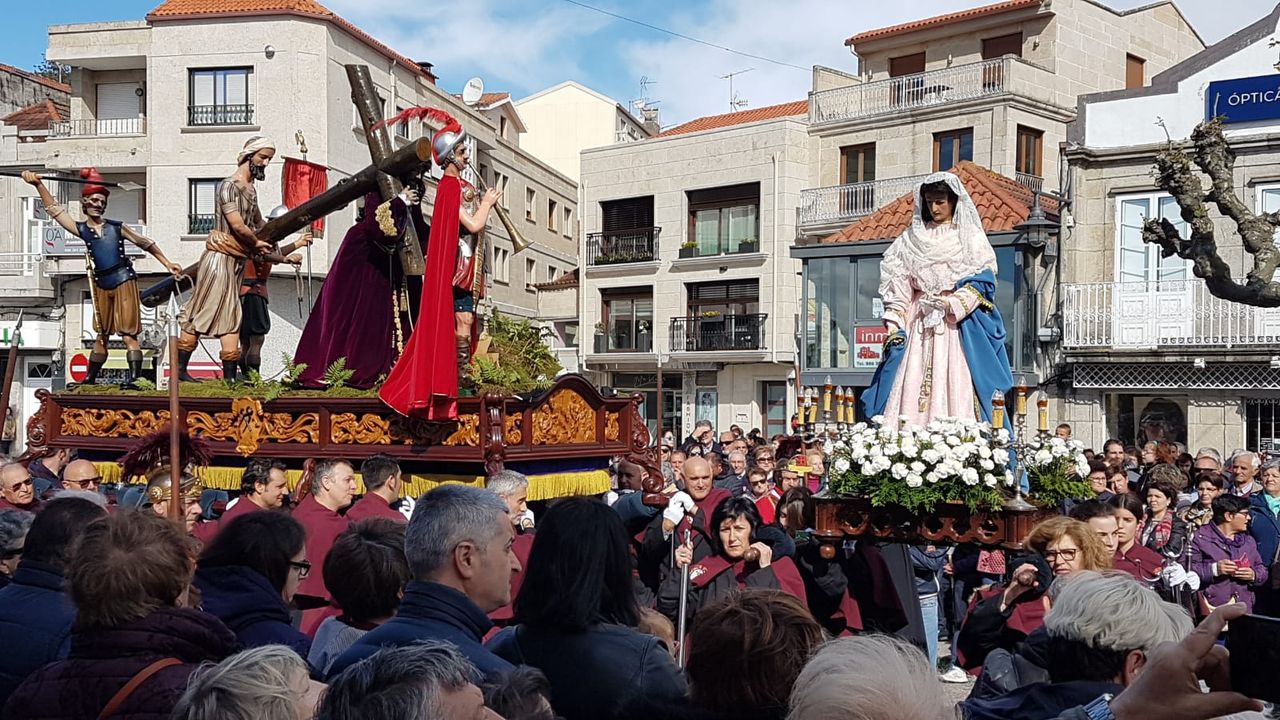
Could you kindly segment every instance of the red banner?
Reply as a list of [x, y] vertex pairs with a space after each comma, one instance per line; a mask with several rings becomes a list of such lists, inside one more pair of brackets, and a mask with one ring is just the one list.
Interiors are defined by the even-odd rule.
[[[292, 209], [327, 190], [327, 167], [286, 156], [283, 167], [283, 201], [288, 208]], [[325, 218], [321, 217], [312, 222], [313, 231], [318, 235], [323, 233]]]

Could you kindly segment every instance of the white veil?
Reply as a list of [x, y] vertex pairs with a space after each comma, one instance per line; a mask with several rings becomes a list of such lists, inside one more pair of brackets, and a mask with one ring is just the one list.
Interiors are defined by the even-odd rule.
[[[946, 291], [951, 291], [959, 280], [987, 269], [997, 272], [997, 263], [995, 253], [986, 235], [976, 206], [956, 175], [949, 172], [938, 172], [928, 176], [915, 188], [912, 224], [886, 251], [881, 264], [880, 296], [885, 297], [891, 279], [907, 275], [925, 295], [935, 297]], [[943, 181], [958, 197], [952, 223], [958, 232], [941, 233], [928, 227], [923, 216], [924, 206], [921, 194], [923, 186]]]

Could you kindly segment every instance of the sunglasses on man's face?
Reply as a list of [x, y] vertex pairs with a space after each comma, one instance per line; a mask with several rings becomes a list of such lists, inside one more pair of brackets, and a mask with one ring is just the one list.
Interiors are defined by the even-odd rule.
[[99, 485], [102, 481], [102, 476], [96, 476], [94, 477], [77, 480], [69, 479], [62, 480], [64, 485], [74, 486], [78, 489], [84, 489], [88, 487], [93, 487]]
[[25, 487], [31, 487], [33, 484], [33, 480], [29, 477], [9, 487], [8, 491], [12, 492]]

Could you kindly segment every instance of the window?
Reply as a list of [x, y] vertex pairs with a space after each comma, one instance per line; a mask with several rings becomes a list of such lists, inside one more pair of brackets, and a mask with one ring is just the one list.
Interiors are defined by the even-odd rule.
[[[388, 103], [381, 90], [375, 87], [375, 93], [377, 100], [377, 106], [378, 118], [383, 119], [388, 118], [387, 110], [388, 108]], [[352, 106], [353, 128], [363, 133], [363, 125], [358, 111], [354, 104]], [[400, 135], [400, 128], [398, 124], [394, 131], [396, 135]], [[409, 131], [407, 122], [405, 125], [405, 133]], [[470, 157], [475, 158], [474, 152]], [[408, 135], [404, 135], [400, 137], [408, 137]], [[431, 167], [435, 168], [434, 163]]]
[[713, 313], [721, 315], [740, 315], [756, 313], [759, 309], [758, 280], [736, 280], [736, 281], [690, 284], [688, 288], [688, 311], [691, 316], [705, 316]]
[[842, 147], [840, 151], [840, 174], [842, 178], [842, 183], [847, 184], [875, 181], [876, 152], [874, 143], [857, 145]]
[[1145, 86], [1145, 60], [1137, 56], [1130, 54], [1126, 54], [1126, 89], [1140, 88]]
[[764, 315], [759, 313], [759, 284], [757, 280], [738, 280], [736, 281], [689, 284], [687, 288], [688, 296], [688, 317], [672, 319], [670, 347], [674, 350], [695, 351], [756, 350], [764, 348]]
[[526, 188], [526, 220], [530, 222], [536, 222], [536, 208], [537, 196], [536, 191], [532, 188]]
[[926, 67], [926, 56], [924, 52], [914, 54], [892, 58], [890, 58], [889, 64], [889, 77], [897, 77], [924, 72]]
[[598, 351], [650, 352], [652, 347], [653, 302], [651, 288], [602, 289], [602, 315], [605, 332], [604, 347]]
[[579, 342], [578, 338], [579, 332], [579, 325], [577, 321], [568, 321], [563, 323], [561, 337], [563, 338], [564, 346], [570, 348], [575, 348], [579, 346]]
[[935, 172], [949, 170], [962, 161], [973, 161], [973, 131], [971, 127], [965, 129], [938, 133], [934, 134], [933, 153], [934, 159], [933, 168]]
[[1017, 135], [1016, 164], [1015, 170], [1017, 173], [1039, 178], [1043, 177], [1042, 165], [1043, 153], [1043, 131], [1023, 126], [1017, 126]]
[[689, 236], [696, 242], [700, 257], [730, 253], [759, 251], [759, 183], [748, 183], [739, 185], [688, 192], [689, 214]]
[[1142, 228], [1146, 218], [1169, 219], [1177, 227], [1184, 237], [1188, 237], [1188, 228], [1181, 218], [1180, 209], [1171, 195], [1160, 193], [1144, 194], [1120, 196], [1116, 198], [1118, 216], [1116, 225], [1119, 235], [1116, 242], [1116, 282], [1123, 283], [1177, 282], [1188, 279], [1188, 262], [1176, 257], [1163, 258], [1158, 246], [1144, 243], [1142, 239]]
[[188, 233], [194, 235], [206, 235], [214, 228], [217, 209], [216, 196], [216, 190], [220, 179], [193, 179], [189, 181], [188, 226]]
[[559, 270], [554, 266], [549, 264], [547, 267], [546, 276], [546, 282], [552, 282], [557, 278]]
[[890, 106], [895, 107], [908, 102], [918, 102], [921, 98], [924, 85], [924, 77], [903, 77], [922, 74], [926, 68], [926, 59], [924, 51], [916, 54], [894, 58], [889, 60], [889, 72], [890, 78], [905, 78], [900, 80], [890, 83]]
[[552, 199], [548, 199], [547, 218], [547, 229], [553, 232], [558, 232], [559, 212], [558, 203]]
[[982, 59], [987, 60], [994, 59], [1010, 55], [1022, 58], [1023, 36], [1021, 32], [995, 37], [982, 39]]
[[499, 121], [499, 129], [498, 136], [502, 138], [506, 139], [508, 122], [506, 116], [500, 116]]
[[507, 191], [510, 177], [495, 170], [494, 175], [494, 183], [493, 188], [503, 194], [500, 203], [505, 210], [509, 210], [509, 200], [507, 196]]
[[504, 284], [509, 284], [510, 280], [510, 251], [504, 248], [494, 246], [494, 262], [493, 277], [494, 281]]
[[195, 69], [189, 70], [188, 126], [247, 125], [253, 123], [253, 106], [249, 101], [249, 80], [253, 68], [242, 67], [238, 68]]
[[776, 434], [785, 434], [789, 431], [788, 424], [789, 416], [787, 412], [787, 383], [776, 381], [760, 382], [761, 392], [761, 410], [763, 418], [763, 429], [765, 437], [771, 437]]
[[525, 274], [526, 290], [535, 291], [536, 275], [536, 259], [530, 258], [525, 259]]
[[567, 206], [562, 209], [563, 218], [561, 230], [564, 237], [572, 237], [573, 233], [572, 208]]
[[[402, 119], [395, 124], [395, 135], [400, 138], [408, 139], [410, 136], [409, 119]], [[398, 116], [404, 112], [405, 108], [398, 106], [397, 105], [395, 115]]]
[[654, 227], [654, 196], [645, 196], [634, 198], [606, 201], [601, 202], [602, 231], [606, 233]]

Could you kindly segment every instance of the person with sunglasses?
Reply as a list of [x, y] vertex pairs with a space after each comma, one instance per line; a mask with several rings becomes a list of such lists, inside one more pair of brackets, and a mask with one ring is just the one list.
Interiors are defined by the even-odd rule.
[[25, 466], [17, 462], [10, 462], [0, 467], [0, 509], [14, 509], [32, 512], [39, 512], [43, 505], [36, 496], [33, 479]]
[[309, 654], [311, 639], [292, 626], [291, 605], [300, 583], [312, 571], [306, 552], [306, 534], [302, 524], [287, 514], [275, 512], [256, 512], [239, 516], [223, 527], [200, 556], [193, 584], [200, 592], [203, 609], [223, 621], [246, 648], [280, 643], [296, 650], [304, 660]]
[[103, 479], [96, 466], [90, 461], [83, 459], [77, 459], [68, 464], [63, 472], [62, 483], [63, 488], [67, 490], [98, 492]]

